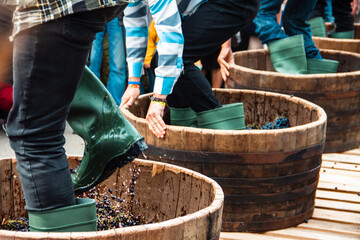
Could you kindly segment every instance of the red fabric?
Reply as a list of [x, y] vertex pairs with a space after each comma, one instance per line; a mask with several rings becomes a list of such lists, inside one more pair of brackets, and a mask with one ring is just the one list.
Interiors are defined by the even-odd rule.
[[0, 80], [0, 91], [4, 88], [11, 86], [11, 85], [8, 84]]
[[1, 83], [0, 94], [0, 109], [4, 111], [10, 111], [11, 107], [12, 109], [13, 101], [13, 87], [10, 85]]

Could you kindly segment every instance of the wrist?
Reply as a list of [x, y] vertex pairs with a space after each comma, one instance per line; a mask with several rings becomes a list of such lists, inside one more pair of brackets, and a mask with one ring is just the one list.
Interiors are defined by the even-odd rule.
[[140, 83], [141, 85], [140, 78], [134, 77], [130, 77], [128, 80], [128, 87], [133, 88], [140, 88]]
[[128, 83], [128, 87], [132, 88], [136, 88], [140, 89], [140, 82], [133, 81], [129, 81]]
[[166, 98], [160, 98], [153, 96], [150, 98], [151, 102], [152, 103], [159, 104], [163, 106], [164, 107], [165, 107], [167, 103]]
[[162, 99], [166, 100], [167, 96], [168, 95], [161, 94], [153, 93], [153, 97], [156, 98]]
[[220, 46], [223, 48], [231, 48], [231, 38], [229, 39]]
[[139, 82], [140, 84], [140, 78], [138, 77], [129, 77], [128, 80], [128, 82]]
[[164, 109], [166, 107], [166, 103], [165, 102], [155, 101], [151, 101], [151, 103], [157, 104], [162, 106]]

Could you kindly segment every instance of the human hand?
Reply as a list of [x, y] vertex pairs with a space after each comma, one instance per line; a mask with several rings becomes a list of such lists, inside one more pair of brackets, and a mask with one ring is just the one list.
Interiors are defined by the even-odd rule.
[[164, 114], [164, 112], [165, 106], [164, 106], [159, 102], [151, 102], [148, 111], [146, 118], [146, 121], [148, 125], [151, 132], [159, 138], [164, 138], [165, 135], [166, 125], [162, 118]]
[[148, 63], [147, 63], [143, 65], [145, 66], [143, 67], [146, 69], [148, 69], [152, 66]]
[[230, 64], [228, 63], [234, 63], [233, 54], [232, 55], [231, 44], [231, 39], [227, 40], [222, 46], [217, 60], [220, 66], [221, 75], [223, 80], [226, 81], [230, 73], [229, 71], [230, 67]]
[[352, 15], [356, 15], [356, 14], [358, 10], [358, 0], [353, 0], [351, 3], [352, 12], [351, 13]]
[[[136, 100], [139, 97], [140, 93], [140, 88], [135, 88], [128, 86], [126, 90], [121, 99], [121, 103], [119, 108], [122, 109], [123, 107], [127, 108], [131, 106]], [[138, 78], [129, 78], [129, 82], [138, 80], [139, 83], [140, 81], [140, 79]]]

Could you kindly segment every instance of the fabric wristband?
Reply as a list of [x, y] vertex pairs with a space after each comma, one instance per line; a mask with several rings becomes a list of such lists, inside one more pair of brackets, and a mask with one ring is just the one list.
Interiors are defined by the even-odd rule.
[[140, 82], [136, 81], [129, 81], [128, 84], [131, 85], [140, 85]]
[[164, 108], [166, 105], [166, 103], [165, 102], [155, 101], [151, 101], [151, 103], [156, 103], [162, 105]]

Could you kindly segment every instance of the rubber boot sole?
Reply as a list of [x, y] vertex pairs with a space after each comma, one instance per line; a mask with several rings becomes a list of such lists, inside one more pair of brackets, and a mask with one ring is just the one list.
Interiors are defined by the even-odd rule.
[[113, 158], [108, 162], [99, 178], [92, 184], [88, 186], [76, 189], [74, 189], [75, 193], [75, 195], [78, 195], [89, 190], [102, 182], [112, 175], [118, 168], [122, 168], [123, 167], [134, 160], [137, 157], [145, 150], [147, 149], [147, 145], [144, 140], [143, 138], [132, 145], [127, 152], [119, 156], [117, 156]]

